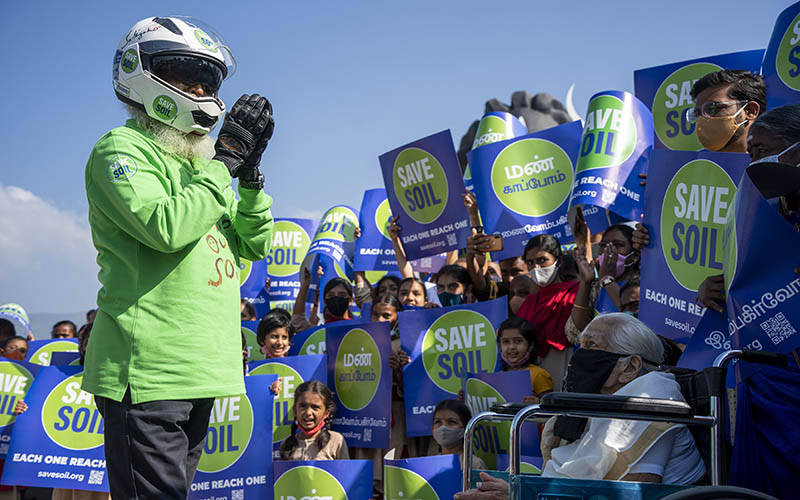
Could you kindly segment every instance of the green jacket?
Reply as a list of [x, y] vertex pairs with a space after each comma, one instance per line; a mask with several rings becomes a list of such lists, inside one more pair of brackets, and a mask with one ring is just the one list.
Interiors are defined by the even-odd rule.
[[92, 236], [98, 255], [100, 289], [97, 301], [99, 308], [86, 353], [83, 388], [90, 393], [120, 401], [129, 387], [133, 404], [156, 400], [205, 398], [244, 393], [241, 341], [239, 257], [259, 261], [268, 253], [273, 225], [270, 197], [260, 190], [239, 189], [240, 201], [236, 201], [227, 168], [217, 160], [194, 162], [165, 152], [131, 119], [123, 126], [110, 131], [98, 141], [87, 163], [85, 178]]

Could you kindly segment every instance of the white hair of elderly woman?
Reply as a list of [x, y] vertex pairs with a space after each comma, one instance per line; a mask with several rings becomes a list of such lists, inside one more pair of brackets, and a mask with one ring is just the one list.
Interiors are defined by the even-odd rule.
[[660, 365], [663, 360], [664, 350], [662, 342], [652, 330], [637, 318], [625, 313], [610, 313], [597, 316], [589, 323], [581, 334], [579, 339], [604, 337], [609, 350], [618, 354], [635, 355], [641, 356], [645, 362], [642, 366], [651, 369], [656, 367], [652, 364]]

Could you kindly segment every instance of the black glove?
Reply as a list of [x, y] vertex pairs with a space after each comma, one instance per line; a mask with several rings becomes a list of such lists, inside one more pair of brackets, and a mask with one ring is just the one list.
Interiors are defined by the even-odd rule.
[[264, 99], [266, 104], [259, 119], [266, 121], [266, 125], [254, 149], [240, 168], [238, 173], [239, 181], [239, 185], [248, 189], [263, 189], [264, 183], [264, 179], [259, 169], [261, 158], [274, 131], [274, 120], [272, 114], [272, 107], [268, 100]]
[[267, 127], [272, 121], [270, 112], [262, 119], [262, 114], [269, 104], [267, 99], [255, 94], [250, 97], [246, 94], [241, 96], [227, 114], [220, 131], [215, 146], [216, 153], [214, 158], [225, 164], [233, 178], [237, 177], [240, 168], [258, 146], [260, 138]]

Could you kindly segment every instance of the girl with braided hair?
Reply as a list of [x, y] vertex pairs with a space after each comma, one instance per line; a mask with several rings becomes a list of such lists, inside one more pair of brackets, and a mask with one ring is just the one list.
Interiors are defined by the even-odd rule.
[[311, 380], [303, 383], [295, 389], [293, 409], [295, 417], [291, 430], [290, 436], [283, 440], [280, 446], [280, 459], [285, 460], [349, 460], [349, 453], [347, 445], [343, 437], [340, 433], [330, 430], [331, 423], [335, 412], [335, 406], [332, 393], [326, 385], [316, 380]]

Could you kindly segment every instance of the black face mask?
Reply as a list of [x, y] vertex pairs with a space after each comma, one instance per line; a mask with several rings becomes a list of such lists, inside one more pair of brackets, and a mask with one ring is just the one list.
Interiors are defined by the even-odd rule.
[[[578, 349], [571, 358], [566, 375], [565, 392], [591, 393], [599, 393], [618, 361], [628, 355], [593, 349]], [[581, 417], [558, 416], [554, 428], [554, 435], [572, 441], [581, 438], [589, 419]]]
[[325, 304], [328, 312], [334, 316], [343, 317], [348, 308], [350, 301], [349, 297], [335, 296], [325, 300]]

